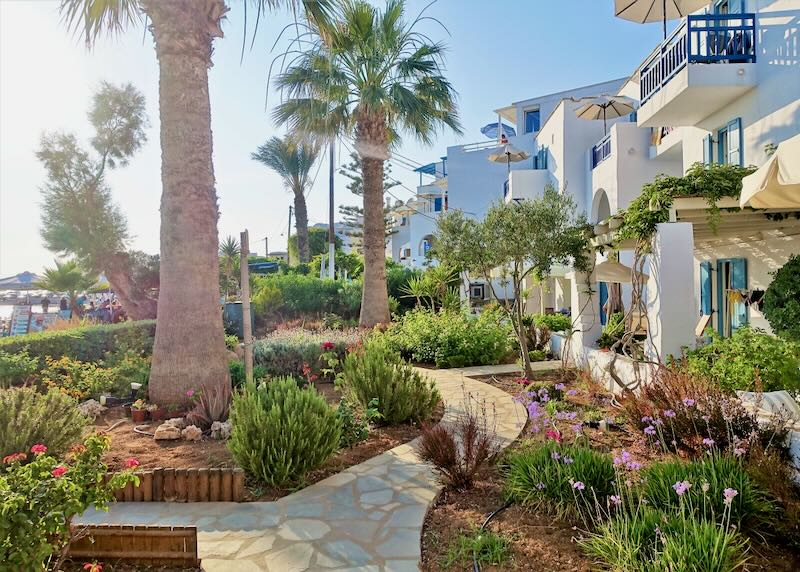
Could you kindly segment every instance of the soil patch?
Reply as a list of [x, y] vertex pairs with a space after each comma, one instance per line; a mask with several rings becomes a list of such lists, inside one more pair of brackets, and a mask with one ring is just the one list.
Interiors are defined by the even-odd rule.
[[[121, 408], [113, 408], [95, 422], [95, 429], [106, 431], [111, 438], [111, 447], [103, 457], [110, 470], [120, 470], [127, 459], [134, 458], [140, 461], [140, 469], [169, 468], [233, 468], [237, 466], [224, 442], [207, 438], [194, 442], [182, 440], [170, 441], [156, 441], [150, 436], [138, 434], [133, 431], [134, 426], [139, 426], [142, 430], [152, 433], [160, 422], [135, 423], [125, 417]], [[416, 438], [421, 433], [421, 427], [415, 423], [389, 427], [376, 427], [371, 429], [368, 439], [350, 448], [341, 449], [319, 468], [307, 474], [303, 483], [299, 486], [276, 489], [248, 479], [248, 501], [268, 501], [283, 497], [301, 488], [317, 482]], [[341, 395], [332, 382], [318, 382], [315, 386], [330, 405], [338, 405]], [[437, 422], [443, 416], [443, 405], [439, 403], [430, 422]]]

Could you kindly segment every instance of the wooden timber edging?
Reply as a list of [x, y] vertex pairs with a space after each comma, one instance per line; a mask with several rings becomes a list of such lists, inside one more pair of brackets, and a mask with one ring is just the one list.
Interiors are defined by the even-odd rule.
[[139, 478], [139, 484], [129, 483], [124, 487], [115, 491], [116, 501], [136, 502], [243, 502], [245, 495], [244, 472], [241, 468], [193, 468], [187, 469], [157, 468], [150, 470], [137, 471], [136, 474]]
[[133, 562], [139, 564], [199, 567], [197, 540], [197, 528], [193, 526], [136, 526], [114, 525], [90, 525], [86, 527], [73, 527], [78, 533], [78, 538], [71, 542], [67, 557], [73, 561], [80, 562], [95, 560], [115, 561], [119, 560]]

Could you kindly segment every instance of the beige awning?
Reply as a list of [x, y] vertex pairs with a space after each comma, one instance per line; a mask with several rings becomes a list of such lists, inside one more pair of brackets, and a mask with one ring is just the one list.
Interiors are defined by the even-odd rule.
[[755, 208], [800, 208], [800, 134], [780, 143], [777, 149], [767, 162], [752, 174], [744, 178], [742, 192], [740, 198], [740, 207], [749, 206]]
[[632, 268], [615, 261], [605, 260], [595, 265], [594, 271], [592, 275], [593, 280], [597, 282], [618, 283], [632, 283]]

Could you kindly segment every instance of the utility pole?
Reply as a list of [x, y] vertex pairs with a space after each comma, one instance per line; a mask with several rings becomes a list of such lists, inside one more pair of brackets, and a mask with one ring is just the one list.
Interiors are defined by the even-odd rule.
[[250, 307], [250, 297], [249, 274], [248, 260], [249, 252], [249, 232], [245, 229], [240, 235], [240, 260], [242, 299], [242, 311], [243, 337], [245, 360], [245, 373], [247, 382], [252, 381], [253, 377], [253, 363], [252, 330]]
[[293, 207], [290, 203], [289, 208], [288, 228], [287, 243], [287, 259], [290, 265], [291, 264], [291, 260], [289, 252], [289, 240], [291, 237], [292, 215]]
[[335, 254], [334, 210], [334, 174], [335, 170], [334, 159], [334, 147], [335, 139], [332, 139], [329, 144], [329, 229], [328, 233], [329, 251], [328, 278], [335, 279], [335, 264], [334, 260]]
[[268, 236], [266, 236], [264, 237], [265, 243], [265, 257], [266, 259], [269, 255], [268, 242]]

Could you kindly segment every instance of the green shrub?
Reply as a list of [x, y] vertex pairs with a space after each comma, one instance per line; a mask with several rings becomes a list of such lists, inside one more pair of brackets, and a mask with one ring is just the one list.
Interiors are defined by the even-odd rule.
[[278, 313], [282, 308], [284, 303], [282, 294], [280, 288], [276, 285], [262, 279], [257, 281], [255, 290], [251, 298], [251, 302], [256, 319], [263, 320], [274, 314]]
[[442, 564], [444, 569], [453, 570], [457, 566], [473, 568], [473, 559], [480, 565], [485, 566], [491, 565], [501, 566], [511, 559], [511, 543], [507, 537], [489, 530], [476, 529], [468, 534], [461, 532], [449, 548]]
[[231, 351], [233, 351], [237, 348], [239, 344], [239, 338], [235, 335], [231, 335], [225, 334], [225, 340], [226, 348]]
[[57, 390], [51, 390], [43, 394], [31, 388], [0, 389], [0, 458], [16, 452], [27, 452], [33, 444], [45, 444], [54, 455], [62, 454], [72, 445], [80, 440], [82, 432], [88, 421], [79, 411], [75, 400]]
[[[308, 366], [314, 374], [319, 374], [323, 368], [327, 368], [329, 364], [321, 362], [320, 357], [327, 352], [335, 352], [341, 361], [349, 349], [355, 346], [359, 343], [360, 338], [358, 332], [333, 330], [313, 332], [301, 329], [279, 330], [262, 339], [255, 342], [253, 348], [254, 364], [262, 367], [265, 376], [298, 376], [303, 375], [304, 366]], [[329, 342], [333, 344], [333, 348], [329, 350], [324, 349], [322, 345]]]
[[593, 519], [596, 513], [595, 504], [605, 507], [609, 496], [613, 494], [615, 473], [611, 457], [580, 445], [562, 446], [551, 440], [543, 444], [535, 444], [510, 454], [507, 459], [506, 493], [509, 499], [525, 504], [549, 506], [562, 514]]
[[[45, 358], [46, 367], [41, 371], [41, 385], [45, 387], [54, 388], [76, 399], [81, 400], [90, 398], [99, 399], [101, 394], [117, 389], [112, 370], [93, 363], [86, 363], [64, 356], [58, 359], [50, 358]], [[130, 393], [130, 386], [128, 386], [124, 394]]]
[[341, 427], [334, 411], [314, 388], [300, 389], [292, 378], [278, 378], [269, 382], [255, 383], [246, 383], [241, 391], [234, 395], [229, 418], [232, 424], [232, 431], [228, 446], [236, 463], [254, 476], [273, 486], [278, 486], [300, 481], [307, 472], [320, 466], [338, 449], [341, 433]]
[[130, 350], [113, 354], [103, 364], [109, 368], [113, 384], [109, 391], [114, 395], [119, 396], [127, 396], [131, 389], [131, 383], [140, 383], [144, 389], [148, 385], [151, 366], [151, 356], [142, 356]]
[[633, 513], [621, 513], [616, 517], [600, 525], [596, 533], [578, 544], [596, 559], [602, 568], [622, 572], [707, 572], [733, 572], [742, 568], [749, 543], [737, 531], [730, 531], [713, 523], [697, 520], [690, 516], [666, 513], [647, 507], [641, 507]]
[[[734, 523], [741, 529], [755, 530], [769, 522], [773, 507], [765, 495], [751, 479], [741, 461], [733, 456], [716, 455], [703, 460], [691, 462], [675, 461], [657, 462], [647, 467], [644, 474], [643, 494], [653, 508], [677, 511], [682, 503], [688, 507], [699, 517], [714, 521], [721, 522], [725, 513], [725, 489], [733, 489], [737, 491], [730, 504], [730, 522]], [[681, 499], [673, 488], [675, 483], [687, 481], [692, 485]]]
[[786, 264], [773, 274], [773, 279], [765, 293], [763, 301], [763, 308], [764, 314], [774, 332], [786, 339], [800, 342], [800, 256], [792, 254]]
[[[736, 390], [753, 391], [757, 389], [765, 391], [789, 390], [800, 391], [800, 344], [787, 341], [748, 327], [740, 327], [730, 338], [724, 338], [712, 331], [708, 331], [712, 342], [687, 354], [687, 365], [689, 372], [709, 378], [723, 388], [731, 391]], [[756, 379], [760, 379], [761, 387], [757, 388]]]
[[[231, 360], [229, 363], [229, 369], [233, 388], [234, 387], [238, 387], [244, 384], [246, 380], [245, 368], [244, 363], [238, 360]], [[253, 370], [253, 380], [260, 380], [269, 377], [267, 370], [268, 369], [261, 365], [254, 365]]]
[[624, 314], [620, 312], [614, 312], [609, 318], [603, 329], [600, 337], [597, 342], [598, 347], [602, 349], [609, 349], [621, 339], [625, 332]]
[[510, 328], [499, 319], [496, 313], [486, 311], [478, 317], [470, 316], [464, 313], [445, 311], [436, 313], [426, 310], [420, 309], [408, 312], [389, 328], [386, 335], [390, 346], [401, 353], [406, 358], [416, 362], [433, 363], [440, 367], [463, 367], [467, 366], [497, 364], [506, 357], [511, 349], [510, 340]]
[[278, 274], [261, 277], [254, 281], [253, 298], [256, 316], [264, 316], [270, 313], [280, 312], [282, 316], [289, 318], [320, 317], [326, 313], [335, 313], [349, 319], [357, 316], [360, 309], [361, 293], [361, 281], [338, 281], [327, 279], [320, 279], [316, 275], [290, 274]]
[[10, 353], [0, 350], [0, 389], [27, 384], [33, 380], [34, 374], [39, 370], [39, 360], [28, 355], [27, 351], [22, 351], [18, 353]]
[[339, 381], [346, 395], [366, 408], [373, 402], [383, 422], [393, 425], [404, 423], [408, 421], [423, 421], [429, 418], [441, 398], [433, 383], [402, 360], [400, 356], [385, 345], [376, 341], [369, 341], [363, 350], [350, 352], [344, 361], [342, 374]]
[[343, 397], [340, 401], [336, 410], [336, 415], [340, 422], [342, 429], [340, 441], [340, 447], [351, 447], [358, 443], [367, 439], [369, 435], [370, 423], [379, 420], [381, 416], [377, 409], [377, 400], [372, 400], [367, 408], [360, 407], [360, 404], [353, 404], [347, 399]]
[[109, 437], [94, 434], [88, 437], [81, 448], [74, 451], [65, 458], [57, 459], [51, 449], [44, 453], [32, 454], [26, 450], [29, 463], [23, 463], [19, 457], [4, 460], [0, 474], [0, 571], [60, 571], [66, 547], [82, 527], [71, 528], [72, 521], [91, 507], [103, 511], [114, 498], [114, 491], [124, 487], [130, 482], [138, 483], [138, 478], [131, 473], [137, 461], [131, 459], [128, 468], [107, 478], [107, 467], [102, 461], [102, 457], [109, 447]]
[[558, 313], [552, 314], [537, 314], [533, 315], [533, 323], [539, 327], [546, 327], [552, 332], [564, 332], [569, 331], [572, 327], [572, 321], [571, 317]]
[[0, 338], [0, 350], [10, 353], [17, 353], [26, 349], [30, 356], [40, 359], [40, 367], [44, 367], [44, 357], [58, 358], [65, 356], [84, 362], [98, 362], [105, 358], [107, 354], [122, 349], [135, 351], [142, 354], [151, 354], [155, 328], [155, 321], [151, 320], [133, 322], [125, 322], [117, 324], [88, 326], [71, 329]]
[[531, 362], [540, 362], [546, 360], [547, 356], [546, 352], [543, 350], [533, 350], [529, 352], [529, 358]]

